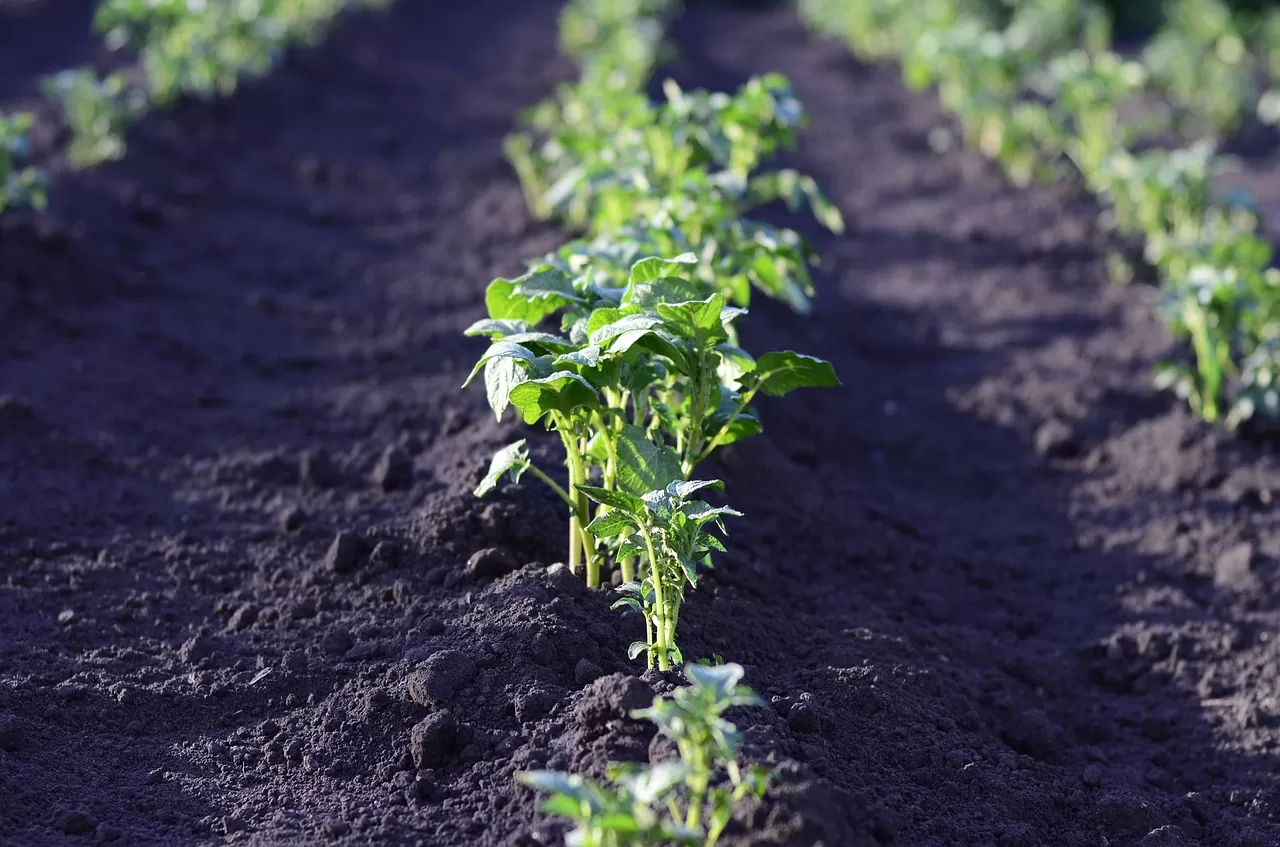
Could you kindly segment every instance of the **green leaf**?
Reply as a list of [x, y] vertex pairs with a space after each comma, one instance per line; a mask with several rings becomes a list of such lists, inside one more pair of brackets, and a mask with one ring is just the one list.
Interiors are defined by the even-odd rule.
[[639, 314], [628, 314], [614, 322], [605, 325], [590, 333], [589, 340], [591, 344], [606, 347], [617, 353], [624, 352], [659, 325], [662, 321], [649, 315]]
[[501, 419], [509, 403], [510, 393], [516, 386], [529, 379], [528, 374], [515, 358], [502, 357], [489, 360], [486, 364], [484, 377], [488, 402], [497, 419]]
[[640, 832], [640, 827], [636, 820], [630, 815], [619, 813], [614, 813], [593, 819], [592, 824], [607, 832], [626, 834], [634, 834]]
[[739, 683], [743, 679], [745, 672], [741, 665], [734, 663], [726, 663], [718, 666], [709, 666], [694, 664], [689, 665], [685, 670], [686, 676], [694, 685], [708, 689], [714, 693], [716, 699], [728, 698], [735, 690]]
[[464, 335], [469, 336], [485, 335], [495, 340], [506, 336], [533, 331], [533, 327], [525, 321], [517, 320], [501, 320], [486, 318], [474, 323], [464, 331]]
[[514, 280], [498, 279], [491, 282], [486, 292], [486, 305], [490, 318], [504, 320], [522, 320], [534, 325], [548, 315], [572, 303], [582, 301], [574, 289], [569, 275], [545, 264]]
[[589, 345], [580, 349], [558, 356], [552, 363], [553, 367], [572, 365], [582, 368], [594, 368], [599, 364], [602, 351], [598, 345]]
[[522, 361], [535, 366], [538, 362], [538, 356], [526, 347], [512, 342], [503, 340], [494, 342], [479, 359], [463, 384], [463, 388], [469, 385], [481, 368], [493, 359], [504, 358]]
[[543, 811], [549, 814], [569, 818], [577, 821], [589, 819], [590, 811], [583, 808], [583, 802], [565, 794], [556, 794], [544, 801], [541, 807]]
[[683, 276], [685, 271], [697, 265], [697, 258], [694, 253], [688, 252], [671, 259], [665, 259], [658, 257], [645, 258], [635, 263], [630, 270], [628, 282], [631, 285], [664, 277], [675, 276]]
[[644, 514], [646, 510], [642, 499], [638, 496], [622, 491], [586, 485], [577, 485], [575, 488], [597, 503], [617, 509], [624, 513], [638, 516]]
[[631, 777], [630, 786], [636, 800], [648, 806], [653, 806], [663, 802], [666, 795], [674, 788], [682, 784], [690, 772], [690, 768], [682, 762], [668, 761], [644, 770]]
[[646, 652], [650, 649], [648, 644], [646, 642], [636, 641], [629, 645], [627, 653], [628, 659], [633, 660], [641, 654]]
[[725, 331], [720, 319], [721, 313], [725, 306], [724, 297], [718, 293], [704, 300], [696, 300], [677, 303], [661, 303], [656, 306], [656, 310], [668, 324], [674, 324], [684, 331], [680, 334], [693, 335], [699, 330], [703, 332], [724, 335]]
[[554, 353], [573, 348], [575, 346], [572, 341], [550, 333], [532, 331], [513, 334], [505, 337], [505, 341], [532, 347], [539, 347], [544, 349], [549, 353]]
[[542, 770], [521, 772], [517, 774], [517, 780], [522, 784], [540, 791], [563, 795], [589, 802], [592, 798], [589, 791], [581, 778], [560, 772]]
[[616, 610], [624, 607], [631, 608], [638, 612], [643, 612], [643, 607], [639, 600], [634, 597], [623, 597], [613, 603], [610, 607], [611, 610]]
[[616, 322], [629, 315], [638, 313], [635, 308], [611, 307], [600, 307], [591, 312], [587, 322], [587, 331], [588, 335], [592, 334], [603, 327]]
[[699, 490], [708, 489], [719, 491], [724, 491], [724, 483], [720, 480], [694, 480], [690, 481], [678, 481], [670, 483], [665, 490], [672, 496], [682, 500], [686, 499]]
[[614, 510], [597, 516], [587, 525], [586, 530], [598, 538], [607, 538], [614, 537], [635, 528], [635, 522], [626, 512]]
[[704, 286], [683, 277], [663, 277], [629, 285], [624, 296], [624, 303], [652, 311], [661, 303], [675, 303], [701, 299], [707, 294]]
[[689, 504], [682, 510], [688, 519], [699, 525], [727, 516], [734, 517], [741, 517], [742, 513], [730, 507], [724, 506], [716, 507], [701, 501], [696, 501]]
[[529, 465], [529, 456], [525, 439], [521, 439], [497, 451], [491, 461], [487, 474], [474, 491], [475, 497], [482, 497], [496, 487], [504, 474], [510, 473], [511, 482], [519, 482], [520, 477]]
[[525, 423], [532, 424], [550, 412], [570, 413], [579, 407], [597, 403], [599, 398], [595, 388], [586, 380], [577, 374], [567, 371], [558, 371], [544, 378], [524, 381], [509, 390], [509, 401], [522, 411]]
[[656, 490], [664, 490], [668, 484], [683, 477], [679, 456], [668, 446], [654, 444], [642, 429], [629, 424], [624, 427], [617, 443], [617, 485], [620, 490], [639, 497]]
[[748, 375], [763, 393], [772, 396], [782, 396], [796, 389], [808, 387], [835, 387], [841, 384], [831, 364], [825, 360], [791, 351], [766, 353], [758, 359], [755, 372]]
[[616, 558], [623, 559], [633, 557], [640, 557], [646, 554], [645, 548], [637, 536], [633, 535], [623, 541], [620, 545], [616, 553]]

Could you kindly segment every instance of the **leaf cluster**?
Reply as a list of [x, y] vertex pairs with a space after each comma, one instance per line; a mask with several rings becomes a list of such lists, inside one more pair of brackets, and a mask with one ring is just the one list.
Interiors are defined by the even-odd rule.
[[29, 164], [30, 154], [27, 134], [33, 121], [29, 115], [21, 114], [10, 116], [0, 115], [0, 214], [7, 209], [28, 206], [41, 208], [45, 205], [47, 180], [44, 174]]
[[722, 716], [729, 708], [764, 705], [751, 690], [740, 684], [744, 670], [737, 664], [710, 666], [692, 664], [685, 669], [690, 685], [676, 690], [670, 699], [656, 698], [652, 707], [632, 713], [634, 717], [651, 721], [678, 747], [679, 759], [651, 766], [630, 764], [610, 766], [608, 784], [600, 784], [575, 775], [546, 771], [524, 772], [517, 776], [522, 784], [551, 795], [542, 807], [546, 812], [569, 819], [575, 827], [565, 840], [570, 847], [634, 847], [675, 844], [713, 847], [730, 822], [735, 806], [749, 798], [763, 796], [771, 775], [763, 767], [741, 768], [737, 760], [741, 737], [735, 726]]

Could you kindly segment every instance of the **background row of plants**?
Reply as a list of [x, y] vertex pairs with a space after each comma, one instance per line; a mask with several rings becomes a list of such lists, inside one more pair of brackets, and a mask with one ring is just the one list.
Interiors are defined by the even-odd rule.
[[[184, 96], [210, 97], [230, 94], [244, 80], [264, 75], [277, 65], [288, 47], [316, 42], [345, 7], [382, 6], [385, 0], [106, 0], [95, 11], [92, 25], [108, 50], [126, 55], [127, 70], [104, 73], [89, 67], [64, 71], [42, 80], [42, 92], [59, 104], [70, 133], [65, 155], [72, 167], [87, 167], [123, 156], [127, 129], [149, 110], [170, 105]], [[47, 177], [31, 165], [28, 133], [32, 119], [28, 114], [0, 116], [0, 211], [25, 206], [44, 207], [47, 195]]]
[[1162, 284], [1162, 312], [1174, 334], [1187, 340], [1187, 356], [1160, 364], [1155, 383], [1178, 392], [1207, 422], [1266, 425], [1280, 421], [1280, 395], [1275, 382], [1280, 363], [1280, 273], [1271, 267], [1273, 252], [1252, 198], [1242, 191], [1223, 193], [1214, 188], [1231, 161], [1219, 151], [1222, 138], [1280, 120], [1280, 93], [1270, 87], [1280, 78], [1280, 12], [1266, 4], [1230, 6], [1220, 0], [1168, 0], [1162, 27], [1138, 47], [1121, 51], [1113, 45], [1113, 15], [1099, 0], [866, 0], [800, 0], [801, 14], [817, 29], [843, 38], [865, 59], [897, 58], [911, 88], [935, 87], [965, 142], [1001, 164], [1017, 184], [1072, 176], [1100, 198], [1117, 249], [1108, 259], [1113, 277], [1122, 282], [1146, 273]]
[[[579, 63], [581, 75], [524, 115], [505, 147], [533, 214], [577, 233], [564, 247], [529, 263], [529, 271], [516, 279], [495, 279], [486, 290], [487, 316], [466, 331], [490, 340], [467, 381], [482, 377], [489, 404], [498, 419], [512, 408], [524, 422], [558, 435], [564, 472], [549, 466], [524, 438], [498, 450], [475, 493], [482, 497], [503, 482], [534, 477], [564, 503], [568, 566], [592, 588], [617, 588], [615, 608], [638, 612], [645, 631], [629, 653], [663, 672], [685, 661], [676, 639], [683, 602], [723, 546], [725, 523], [741, 513], [705, 499], [725, 486], [699, 472], [716, 450], [760, 433], [763, 424], [754, 407], [757, 398], [840, 384], [829, 362], [789, 350], [754, 354], [739, 338], [754, 296], [772, 296], [801, 314], [811, 310], [813, 251], [799, 234], [752, 216], [759, 206], [780, 201], [794, 211], [806, 209], [833, 232], [843, 229], [842, 218], [807, 174], [766, 166], [770, 155], [791, 145], [806, 115], [784, 78], [773, 74], [751, 80], [734, 93], [685, 91], [668, 79], [656, 101], [646, 94], [648, 79], [670, 52], [663, 31], [679, 5], [673, 0], [570, 0], [561, 17], [561, 47]], [[550, 794], [545, 809], [572, 821], [571, 845], [716, 844], [739, 801], [764, 793], [769, 774], [737, 764], [738, 732], [722, 715], [732, 706], [759, 705], [736, 664], [692, 664], [685, 668], [690, 685], [638, 713], [676, 743], [678, 761], [611, 767], [606, 783], [551, 771], [520, 774], [521, 782]]]

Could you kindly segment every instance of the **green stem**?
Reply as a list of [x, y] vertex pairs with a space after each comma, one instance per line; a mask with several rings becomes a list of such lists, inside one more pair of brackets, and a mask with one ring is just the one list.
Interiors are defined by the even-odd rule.
[[647, 613], [645, 616], [646, 642], [649, 646], [647, 664], [649, 669], [654, 668], [654, 627], [652, 619]]
[[1200, 393], [1201, 416], [1208, 422], [1215, 422], [1218, 416], [1217, 400], [1221, 385], [1221, 371], [1209, 333], [1208, 323], [1202, 310], [1197, 305], [1189, 305], [1184, 311], [1184, 321], [1190, 331], [1197, 361], [1197, 367], [1202, 385]]
[[687, 448], [682, 463], [683, 476], [688, 479], [696, 465], [703, 438], [702, 433], [703, 421], [709, 397], [709, 387], [708, 368], [706, 362], [700, 362], [694, 384], [693, 403]]
[[576, 506], [575, 502], [565, 490], [549, 477], [534, 465], [528, 464], [528, 471], [548, 486], [562, 499], [572, 508]]
[[[702, 451], [691, 461], [685, 475], [691, 474], [693, 469], [704, 460], [718, 447], [721, 440], [727, 433], [736, 419], [747, 407], [758, 391], [758, 387], [750, 390], [742, 397], [733, 412]], [[761, 385], [764, 380], [760, 380]], [[765, 377], [767, 379], [770, 374]]]
[[600, 584], [600, 562], [594, 539], [585, 528], [590, 521], [590, 499], [576, 487], [587, 483], [585, 467], [580, 454], [576, 451], [571, 454], [570, 465], [571, 483], [575, 490], [575, 510], [572, 521], [576, 528], [585, 561], [585, 580], [588, 588], [597, 588]]
[[690, 798], [685, 825], [692, 829], [700, 829], [706, 795], [709, 787], [709, 773], [703, 756], [697, 756], [693, 766], [693, 771], [687, 779], [690, 786]]
[[649, 559], [650, 575], [654, 587], [655, 601], [654, 627], [657, 634], [650, 639], [651, 653], [656, 651], [659, 670], [666, 671], [670, 669], [669, 661], [666, 619], [666, 609], [662, 579], [662, 570], [658, 562], [650, 533], [642, 526], [640, 530], [644, 538]]

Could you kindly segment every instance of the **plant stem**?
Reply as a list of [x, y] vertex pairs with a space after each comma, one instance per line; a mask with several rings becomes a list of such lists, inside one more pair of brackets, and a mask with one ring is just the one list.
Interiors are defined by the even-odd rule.
[[569, 452], [569, 463], [570, 483], [575, 492], [574, 511], [571, 521], [571, 545], [571, 559], [576, 558], [578, 546], [584, 554], [585, 572], [585, 581], [589, 588], [600, 587], [600, 560], [593, 537], [586, 530], [586, 526], [590, 521], [590, 500], [576, 487], [587, 483], [586, 469], [576, 439], [566, 438], [566, 448]]
[[682, 464], [682, 471], [686, 479], [691, 475], [697, 463], [703, 439], [702, 430], [704, 416], [708, 400], [709, 390], [708, 368], [706, 362], [701, 362], [694, 380], [691, 417], [688, 441]]
[[[690, 474], [695, 467], [709, 456], [719, 445], [720, 440], [725, 436], [736, 419], [747, 407], [758, 391], [758, 388], [753, 388], [744, 395], [726, 422], [721, 427], [700, 454], [696, 455], [690, 463], [686, 474]], [[767, 379], [770, 374], [764, 376]]]
[[529, 464], [527, 470], [549, 487], [572, 508], [576, 506], [575, 502], [565, 490], [543, 472], [534, 465]]
[[642, 525], [641, 529], [649, 559], [650, 575], [654, 588], [656, 642], [652, 636], [650, 642], [652, 649], [657, 652], [658, 668], [663, 671], [669, 670], [669, 639], [666, 623], [666, 609], [662, 579], [662, 570], [656, 556], [655, 548], [650, 534]]

